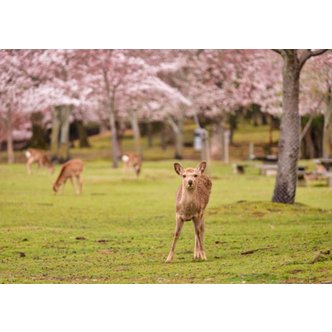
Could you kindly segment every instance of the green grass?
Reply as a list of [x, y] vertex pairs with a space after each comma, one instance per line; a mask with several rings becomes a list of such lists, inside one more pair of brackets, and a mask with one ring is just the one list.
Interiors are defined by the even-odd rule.
[[[53, 196], [51, 185], [56, 176], [35, 168], [32, 176], [27, 176], [24, 164], [0, 165], [0, 283], [319, 283], [332, 282], [332, 256], [327, 251], [332, 249], [331, 237], [332, 233], [332, 189], [312, 183], [307, 187], [298, 187], [297, 204], [291, 206], [270, 203], [275, 178], [259, 176], [256, 167], [248, 167], [245, 175], [233, 175], [230, 167], [217, 162], [213, 163], [210, 173], [213, 179], [213, 190], [206, 214], [205, 249], [209, 260], [202, 262], [193, 261], [194, 232], [191, 222], [186, 223], [177, 246], [173, 263], [164, 264], [170, 247], [175, 224], [175, 191], [180, 182], [173, 169], [172, 160], [155, 162], [145, 162], [141, 178], [137, 181], [132, 173], [123, 173], [122, 169], [111, 169], [108, 161], [86, 161], [83, 192], [81, 196], [75, 196], [70, 182], [66, 187], [63, 195]], [[259, 250], [245, 255], [240, 253], [255, 249]], [[186, 167], [197, 162], [184, 161]], [[326, 252], [318, 256], [319, 251]]]

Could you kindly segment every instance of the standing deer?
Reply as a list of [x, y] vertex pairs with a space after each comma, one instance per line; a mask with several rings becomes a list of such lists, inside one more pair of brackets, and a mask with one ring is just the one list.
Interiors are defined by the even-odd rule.
[[54, 167], [52, 163], [47, 156], [45, 151], [37, 149], [29, 148], [25, 153], [25, 155], [27, 159], [27, 163], [26, 163], [28, 174], [32, 173], [31, 169], [31, 165], [35, 162], [37, 162], [38, 166], [41, 167], [43, 166], [48, 168], [52, 174], [54, 171]]
[[59, 175], [53, 186], [53, 189], [55, 193], [57, 193], [62, 185], [64, 185], [68, 179], [70, 179], [74, 187], [76, 194], [80, 194], [82, 191], [82, 183], [81, 174], [83, 170], [84, 166], [83, 161], [79, 159], [73, 159], [64, 164], [62, 167]]
[[211, 191], [212, 183], [209, 177], [203, 174], [206, 167], [206, 162], [202, 161], [196, 168], [188, 168], [184, 169], [179, 163], [174, 163], [175, 172], [182, 177], [182, 183], [178, 189], [176, 197], [176, 226], [173, 243], [166, 262], [171, 262], [173, 258], [176, 244], [181, 232], [184, 221], [193, 220], [195, 231], [195, 236], [194, 259], [199, 259], [206, 260], [206, 256], [203, 248], [204, 230], [204, 219], [203, 217], [204, 211], [208, 203]]
[[131, 152], [129, 152], [122, 155], [122, 160], [124, 163], [124, 169], [128, 171], [129, 167], [133, 167], [135, 171], [137, 177], [137, 179], [139, 175], [141, 170], [142, 162], [141, 158], [138, 154]]

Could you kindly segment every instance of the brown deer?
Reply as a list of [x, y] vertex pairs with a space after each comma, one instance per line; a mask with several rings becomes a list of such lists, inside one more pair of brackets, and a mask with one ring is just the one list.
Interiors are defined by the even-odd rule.
[[188, 168], [184, 169], [179, 163], [174, 163], [175, 172], [182, 177], [182, 183], [178, 189], [176, 197], [176, 226], [173, 243], [166, 262], [171, 262], [173, 258], [176, 244], [181, 232], [184, 221], [193, 220], [195, 231], [195, 236], [194, 259], [199, 259], [206, 260], [206, 256], [203, 248], [204, 230], [204, 216], [203, 218], [204, 211], [208, 203], [212, 185], [210, 178], [204, 174], [207, 162], [203, 161], [195, 168]]
[[142, 161], [140, 156], [138, 154], [131, 152], [129, 152], [122, 155], [122, 160], [124, 163], [124, 170], [127, 170], [131, 167], [133, 167], [135, 171], [137, 177], [137, 179], [139, 175], [141, 170], [142, 165]]
[[83, 170], [84, 166], [83, 161], [79, 159], [73, 159], [64, 164], [62, 167], [58, 177], [53, 186], [53, 189], [55, 193], [59, 193], [58, 192], [61, 186], [65, 184], [68, 179], [70, 179], [74, 187], [76, 194], [80, 194], [82, 191], [82, 183], [81, 174]]
[[52, 163], [47, 156], [45, 151], [37, 149], [30, 148], [25, 151], [25, 155], [27, 159], [27, 163], [26, 163], [28, 174], [32, 173], [31, 166], [35, 161], [36, 163], [37, 161], [38, 167], [47, 167], [50, 171], [52, 174], [54, 171], [54, 167]]

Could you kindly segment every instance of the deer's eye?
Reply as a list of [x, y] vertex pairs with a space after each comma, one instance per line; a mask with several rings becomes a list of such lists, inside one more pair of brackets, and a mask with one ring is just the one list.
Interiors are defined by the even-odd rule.
[[195, 179], [197, 176], [197, 174], [194, 174]]
[[183, 178], [186, 178], [186, 175], [183, 175]]

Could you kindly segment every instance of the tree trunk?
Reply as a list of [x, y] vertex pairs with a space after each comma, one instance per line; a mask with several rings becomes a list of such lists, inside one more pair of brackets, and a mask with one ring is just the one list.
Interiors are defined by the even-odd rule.
[[233, 114], [229, 114], [228, 119], [230, 130], [230, 145], [233, 145], [234, 132], [237, 128], [238, 127], [237, 120], [237, 116]]
[[162, 127], [160, 131], [160, 145], [162, 150], [166, 150], [167, 148], [167, 139], [168, 131], [166, 125], [166, 123], [164, 122], [162, 122]]
[[69, 130], [70, 120], [71, 106], [67, 105], [61, 107], [61, 125], [60, 134], [59, 155], [59, 161], [62, 163], [67, 161], [70, 159], [69, 150], [70, 146], [69, 141]]
[[31, 138], [29, 146], [35, 148], [46, 149], [47, 147], [46, 136], [43, 121], [44, 116], [42, 112], [34, 112], [33, 114], [32, 112], [30, 119], [31, 119], [32, 129], [32, 138]]
[[153, 131], [152, 124], [153, 123], [149, 122], [147, 124], [147, 140], [148, 146], [149, 148], [153, 147]]
[[12, 113], [10, 109], [7, 112], [7, 150], [8, 162], [9, 164], [13, 164], [14, 162], [14, 157], [13, 138], [12, 117]]
[[299, 84], [300, 68], [296, 50], [287, 50], [283, 56], [283, 70], [282, 74], [283, 80], [283, 111], [281, 121], [281, 127], [279, 143], [278, 170], [272, 202], [275, 202], [293, 204], [295, 200], [297, 179], [297, 165], [299, 153], [300, 137], [299, 95]]
[[51, 159], [53, 160], [57, 160], [58, 158], [59, 141], [60, 127], [60, 106], [59, 108], [58, 106], [53, 108], [52, 115], [52, 122], [51, 141]]
[[183, 148], [184, 144], [183, 131], [183, 116], [181, 116], [177, 119], [176, 123], [173, 118], [169, 117], [168, 120], [173, 130], [175, 138], [175, 151], [174, 158], [179, 160], [183, 158]]
[[136, 111], [132, 110], [130, 111], [131, 125], [133, 132], [134, 138], [135, 152], [140, 155], [141, 155], [142, 151], [141, 150], [141, 135], [138, 120]]
[[218, 160], [222, 160], [223, 156], [224, 146], [224, 125], [223, 118], [219, 118], [214, 121], [211, 126], [211, 155], [212, 159]]
[[307, 130], [303, 138], [304, 140], [304, 152], [303, 157], [309, 159], [311, 159], [315, 157], [315, 151], [312, 138], [311, 135], [311, 130]]
[[204, 129], [204, 131], [202, 137], [202, 145], [201, 156], [201, 160], [202, 160], [206, 161], [209, 166], [210, 164], [210, 158], [211, 160], [210, 154], [210, 150], [209, 135], [208, 131]]
[[269, 115], [269, 154], [273, 153], [272, 152], [273, 140], [273, 119], [272, 115]]
[[114, 112], [113, 105], [111, 105], [109, 111], [110, 119], [109, 117], [110, 123], [111, 134], [112, 146], [112, 167], [114, 168], [118, 168], [118, 140], [116, 124], [115, 120], [115, 116]]
[[332, 100], [331, 91], [329, 91], [329, 95], [327, 99], [326, 106], [324, 112], [324, 121], [323, 140], [323, 158], [328, 158], [332, 157]]
[[82, 120], [77, 120], [76, 123], [76, 127], [79, 139], [79, 144], [80, 148], [86, 148], [90, 147], [90, 145], [88, 139], [87, 130]]
[[175, 132], [175, 151], [174, 158], [177, 159], [181, 160], [183, 157], [183, 150], [184, 142], [183, 133], [181, 129], [180, 129]]

